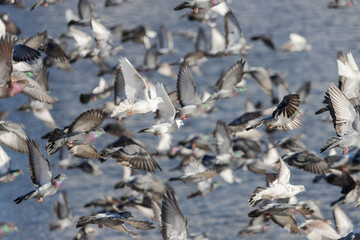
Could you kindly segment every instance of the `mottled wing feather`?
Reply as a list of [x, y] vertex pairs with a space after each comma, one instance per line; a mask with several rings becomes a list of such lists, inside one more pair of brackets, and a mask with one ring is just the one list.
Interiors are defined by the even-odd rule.
[[47, 31], [43, 31], [45, 32], [35, 34], [35, 35], [25, 41], [24, 44], [25, 45], [29, 47], [34, 49], [38, 49], [42, 44], [44, 44], [47, 39]]
[[302, 118], [301, 120], [300, 115], [299, 113], [295, 113], [297, 114], [293, 120], [289, 123], [281, 126], [282, 129], [287, 131], [289, 130], [293, 130], [301, 127], [303, 123]]
[[297, 223], [293, 216], [284, 216], [274, 215], [270, 215], [271, 220], [275, 223], [281, 227], [285, 229], [291, 233], [302, 233], [297, 225]]
[[83, 113], [75, 119], [69, 127], [69, 132], [87, 132], [99, 126], [105, 119], [107, 115], [103, 110], [99, 109], [92, 109]]
[[188, 238], [187, 220], [182, 213], [175, 197], [173, 193], [168, 192], [163, 198], [161, 218], [162, 228], [161, 226], [161, 231], [163, 239], [170, 240], [184, 240]]
[[28, 138], [27, 141], [28, 146], [29, 150], [29, 169], [31, 174], [31, 178], [33, 183], [36, 187], [38, 187], [50, 182], [53, 178], [52, 176], [50, 164], [49, 162], [40, 151], [39, 147], [35, 141]]
[[240, 82], [244, 73], [244, 67], [246, 60], [244, 59], [240, 60], [242, 61], [238, 61], [230, 67], [224, 75], [219, 79], [215, 85], [214, 89], [217, 91], [221, 89], [232, 89], [236, 84]]
[[278, 117], [277, 116], [282, 114], [284, 117], [289, 118], [290, 118], [297, 112], [300, 101], [300, 98], [298, 94], [290, 94], [286, 96], [285, 95], [282, 101], [277, 107], [277, 108], [273, 113], [273, 117], [274, 119]]
[[148, 222], [149, 221], [145, 221], [131, 220], [126, 219], [122, 220], [122, 221], [129, 224], [138, 229], [143, 230], [147, 230], [155, 228], [152, 223]]
[[88, 144], [83, 144], [85, 145], [76, 145], [72, 147], [69, 148], [69, 153], [74, 156], [79, 158], [88, 159], [101, 159], [102, 157], [98, 152], [93, 146]]
[[12, 64], [12, 58], [14, 43], [8, 35], [3, 38], [0, 38], [0, 85], [3, 85], [11, 82], [11, 74], [13, 69]]
[[186, 63], [184, 63], [180, 65], [180, 69], [178, 75], [177, 84], [177, 88], [178, 98], [180, 102], [181, 106], [194, 105], [198, 104], [197, 103], [197, 92], [195, 84], [194, 84], [192, 76], [190, 66]]

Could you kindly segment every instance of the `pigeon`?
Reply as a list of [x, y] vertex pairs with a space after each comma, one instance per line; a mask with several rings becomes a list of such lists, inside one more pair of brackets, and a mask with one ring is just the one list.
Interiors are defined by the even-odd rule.
[[10, 149], [17, 152], [24, 153], [28, 154], [29, 152], [28, 147], [26, 142], [27, 136], [23, 129], [25, 125], [16, 123], [10, 121], [2, 120], [4, 121], [0, 121], [0, 143], [4, 145]]
[[251, 236], [251, 235], [256, 234], [264, 233], [269, 227], [268, 226], [264, 224], [266, 219], [266, 215], [262, 214], [257, 217], [251, 217], [251, 219], [247, 228], [239, 231], [238, 234], [239, 235], [245, 234], [246, 233]]
[[136, 169], [139, 169], [151, 172], [156, 172], [156, 169], [162, 170], [158, 163], [153, 158], [147, 151], [140, 146], [136, 144], [131, 144], [121, 147], [112, 147], [104, 149], [101, 153], [102, 158], [105, 159], [110, 157], [115, 158], [120, 165], [125, 166], [129, 166]]
[[280, 157], [280, 168], [279, 173], [277, 176], [274, 174], [267, 174], [267, 181], [269, 186], [268, 188], [258, 187], [253, 191], [252, 195], [249, 199], [249, 205], [254, 208], [261, 200], [267, 198], [272, 201], [279, 198], [287, 198], [295, 195], [301, 192], [305, 191], [305, 187], [302, 185], [292, 185], [289, 183], [290, 177], [290, 171], [282, 159]]
[[163, 199], [162, 203], [161, 212], [161, 232], [163, 240], [189, 240], [188, 229], [188, 225], [187, 220], [182, 213], [175, 196], [173, 193], [167, 192]]
[[113, 91], [114, 87], [115, 86], [108, 86], [108, 85], [105, 80], [101, 77], [99, 80], [99, 84], [93, 89], [92, 89], [91, 93], [87, 93], [83, 94], [80, 95], [80, 102], [84, 104], [86, 104], [90, 101], [92, 100], [95, 102], [99, 99], [104, 99], [110, 96], [111, 95], [111, 91]]
[[270, 129], [276, 127], [281, 128], [284, 130], [293, 130], [301, 127], [302, 122], [300, 117], [300, 113], [298, 107], [300, 102], [299, 95], [295, 94], [292, 94], [285, 96], [274, 112], [273, 111], [272, 115], [262, 119], [252, 126], [245, 129], [248, 131], [255, 128], [262, 126], [268, 126]]
[[358, 127], [359, 123], [359, 114], [358, 112], [349, 101], [345, 95], [331, 82], [328, 91], [326, 95], [328, 99], [328, 104], [329, 108], [333, 121], [334, 127], [339, 138], [333, 137], [327, 140], [325, 144], [320, 150], [320, 152], [337, 147], [343, 148], [343, 154], [347, 154], [349, 146], [358, 146], [359, 131]]
[[[115, 104], [118, 104], [110, 117], [119, 117], [130, 116], [134, 114], [144, 114], [150, 111], [155, 112], [157, 109], [159, 103], [164, 102], [161, 97], [156, 97], [150, 98], [148, 93], [149, 89], [147, 84], [144, 78], [140, 75], [126, 58], [120, 58], [119, 62], [120, 70], [117, 74], [115, 84], [115, 95], [121, 98], [122, 102], [118, 103], [115, 100]], [[155, 93], [152, 95], [156, 95]]]
[[13, 22], [10, 19], [10, 14], [8, 13], [2, 13], [1, 15], [0, 13], [0, 18], [5, 25], [6, 28], [6, 32], [11, 34], [14, 35], [19, 35], [21, 31], [19, 27]]
[[302, 36], [298, 34], [294, 33], [290, 33], [289, 37], [290, 39], [290, 41], [281, 46], [281, 50], [286, 51], [297, 52], [306, 51], [310, 51], [312, 47], [309, 43], [308, 45], [306, 39]]
[[11, 159], [6, 153], [0, 145], [0, 184], [3, 183], [10, 182], [14, 181], [21, 173], [23, 176], [23, 172], [22, 171], [18, 169], [14, 170], [11, 170]]
[[74, 220], [71, 215], [69, 203], [67, 197], [67, 195], [66, 191], [64, 191], [59, 193], [58, 198], [54, 205], [54, 210], [58, 220], [54, 222], [51, 222], [49, 226], [49, 230], [51, 231], [55, 230], [59, 228], [63, 230], [66, 228], [71, 226]]
[[199, 196], [201, 196], [205, 197], [206, 195], [207, 194], [214, 191], [219, 187], [219, 183], [217, 182], [213, 182], [211, 178], [208, 179], [204, 181], [198, 182], [197, 185], [198, 190], [190, 193], [187, 197], [187, 198], [191, 198]]
[[244, 89], [240, 87], [237, 87], [238, 84], [242, 79], [244, 73], [245, 59], [240, 60], [242, 61], [238, 61], [229, 68], [226, 72], [216, 83], [214, 87], [215, 91], [212, 95], [210, 99], [218, 99], [216, 100], [233, 97], [244, 91]]
[[150, 133], [156, 135], [161, 135], [168, 134], [176, 130], [181, 126], [184, 125], [183, 121], [179, 119], [175, 119], [176, 112], [174, 107], [171, 101], [162, 84], [158, 83], [155, 88], [156, 88], [156, 94], [163, 99], [163, 102], [158, 104], [158, 108], [155, 114], [156, 121], [156, 125], [153, 125], [152, 127], [138, 131], [140, 132], [138, 133], [143, 132]]
[[93, 216], [84, 216], [80, 217], [78, 221], [76, 226], [77, 228], [82, 227], [88, 224], [98, 224], [99, 229], [104, 227], [104, 226], [127, 233], [131, 235], [135, 236], [136, 234], [128, 230], [126, 226], [123, 224], [127, 223], [138, 229], [143, 230], [147, 230], [152, 229], [154, 228], [151, 222], [144, 221], [132, 220], [128, 219], [133, 216], [130, 212], [126, 211], [122, 212], [116, 213], [100, 213]]
[[8, 235], [9, 234], [13, 232], [19, 232], [18, 228], [17, 227], [14, 223], [8, 222], [0, 222], [0, 239], [2, 239]]
[[216, 6], [221, 3], [225, 1], [221, 0], [214, 0], [216, 1], [208, 0], [192, 0], [188, 1], [185, 1], [175, 7], [174, 10], [177, 11], [187, 8], [189, 8], [193, 9], [196, 14], [199, 10], [200, 9], [206, 10], [210, 10], [211, 8]]
[[260, 88], [264, 93], [272, 98], [272, 101], [274, 101], [274, 97], [272, 81], [271, 80], [268, 70], [263, 67], [251, 67], [245, 72], [247, 73], [251, 75], [251, 76], [254, 80], [259, 86]]
[[30, 9], [30, 11], [34, 10], [35, 9], [41, 5], [45, 7], [45, 8], [49, 6], [50, 5], [58, 4], [59, 3], [63, 2], [63, 0], [36, 0], [36, 1]]
[[49, 161], [44, 156], [41, 152], [37, 143], [33, 140], [27, 138], [27, 143], [29, 151], [29, 168], [31, 175], [31, 179], [34, 185], [37, 189], [30, 192], [15, 199], [14, 202], [17, 204], [21, 203], [23, 200], [27, 200], [30, 198], [36, 198], [38, 203], [43, 202], [43, 198], [55, 194], [61, 186], [63, 182], [66, 178], [65, 174], [59, 174], [54, 178], [53, 178]]
[[92, 109], [85, 112], [80, 115], [72, 122], [70, 126], [61, 131], [58, 127], [51, 132], [46, 145], [47, 154], [51, 155], [57, 152], [63, 145], [68, 145], [69, 153], [75, 157], [88, 159], [89, 158], [102, 159], [101, 155], [97, 151], [91, 144], [93, 142], [99, 138], [104, 133], [104, 129], [93, 130], [103, 122], [107, 115], [104, 111], [97, 109]]
[[335, 0], [328, 3], [328, 8], [333, 8], [335, 9], [340, 8], [344, 8], [352, 6], [352, 1], [348, 0]]
[[341, 237], [330, 225], [331, 221], [327, 221], [320, 219], [310, 219], [301, 224], [300, 227], [305, 233], [308, 239], [338, 239]]

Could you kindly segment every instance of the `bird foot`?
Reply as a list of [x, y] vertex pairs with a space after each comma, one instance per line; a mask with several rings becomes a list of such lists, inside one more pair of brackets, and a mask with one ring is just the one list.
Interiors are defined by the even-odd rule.
[[270, 202], [271, 201], [274, 201], [276, 199], [273, 197], [269, 197]]
[[184, 113], [182, 116], [181, 114], [181, 120], [186, 120], [186, 117]]
[[273, 125], [269, 125], [268, 128], [271, 129], [275, 127]]
[[69, 147], [70, 147], [74, 146], [72, 145], [73, 141], [72, 140], [68, 140], [66, 145]]
[[98, 228], [103, 228], [104, 227], [103, 224], [98, 224]]
[[343, 154], [347, 154], [348, 152], [348, 148], [346, 146], [343, 150]]
[[133, 115], [133, 111], [132, 110], [128, 110], [127, 112], [127, 116], [129, 116], [129, 117]]
[[39, 203], [43, 202], [43, 198], [39, 198], [37, 201], [37, 203]]

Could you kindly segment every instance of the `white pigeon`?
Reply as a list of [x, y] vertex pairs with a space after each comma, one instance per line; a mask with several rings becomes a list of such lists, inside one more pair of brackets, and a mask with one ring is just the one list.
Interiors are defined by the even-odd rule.
[[292, 185], [289, 183], [290, 177], [290, 171], [282, 159], [280, 157], [280, 168], [278, 176], [272, 173], [266, 174], [267, 181], [269, 188], [258, 187], [253, 191], [252, 195], [249, 200], [249, 206], [254, 207], [263, 199], [268, 199], [272, 201], [276, 199], [287, 198], [294, 196], [299, 193], [305, 191], [305, 187], [302, 185]]
[[155, 114], [156, 122], [157, 123], [149, 128], [138, 131], [141, 132], [145, 132], [153, 134], [157, 136], [158, 135], [168, 134], [176, 130], [181, 126], [184, 125], [183, 121], [179, 119], [175, 119], [176, 112], [175, 108], [172, 103], [162, 84], [161, 83], [157, 83], [156, 87], [156, 93], [158, 97], [162, 98], [163, 102], [159, 103], [158, 105], [158, 109]]
[[120, 103], [115, 109], [111, 115], [111, 117], [121, 117], [130, 116], [133, 114], [144, 114], [150, 111], [154, 112], [158, 109], [158, 104], [164, 102], [162, 98], [153, 96], [153, 98], [149, 98], [149, 89], [148, 85], [145, 80], [135, 69], [128, 60], [127, 58], [120, 58], [119, 62], [120, 70], [117, 74], [115, 84], [115, 95], [119, 95], [122, 101]]

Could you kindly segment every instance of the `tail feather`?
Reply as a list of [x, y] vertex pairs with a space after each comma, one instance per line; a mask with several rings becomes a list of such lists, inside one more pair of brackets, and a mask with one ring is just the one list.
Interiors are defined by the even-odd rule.
[[149, 130], [149, 128], [144, 129], [140, 130], [136, 133], [148, 132]]
[[76, 228], [82, 227], [86, 225], [91, 223], [93, 219], [93, 216], [83, 216], [81, 217], [80, 217], [77, 223]]
[[328, 149], [331, 149], [339, 146], [339, 143], [340, 139], [335, 137], [331, 137], [333, 138], [328, 139], [324, 146], [320, 149], [320, 151], [321, 153]]
[[16, 204], [20, 204], [23, 200], [26, 200], [32, 197], [33, 193], [37, 192], [35, 191], [37, 190], [34, 190], [30, 192], [15, 199], [14, 201]]
[[257, 187], [253, 192], [250, 198], [249, 199], [249, 205], [252, 207], [254, 207], [263, 199], [255, 200], [257, 194], [266, 189], [262, 187]]
[[54, 154], [65, 144], [66, 140], [64, 137], [66, 135], [63, 131], [58, 128], [55, 128], [49, 137], [46, 146], [47, 153], [50, 155]]

